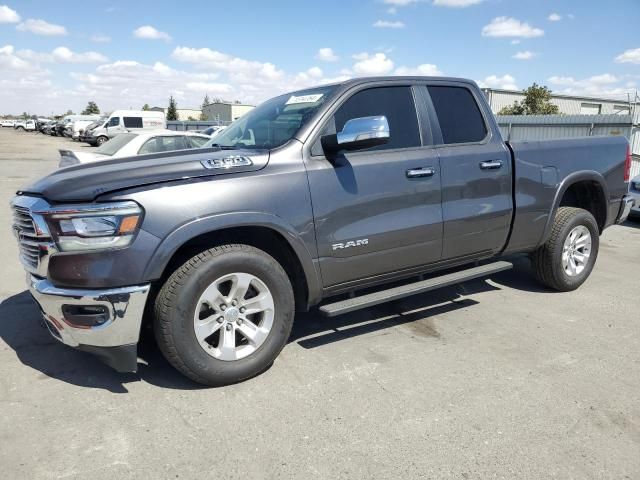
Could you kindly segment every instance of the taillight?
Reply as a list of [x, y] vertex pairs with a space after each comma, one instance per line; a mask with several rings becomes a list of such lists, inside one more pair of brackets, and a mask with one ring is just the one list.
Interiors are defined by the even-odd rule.
[[629, 182], [630, 180], [631, 164], [631, 150], [630, 145], [628, 145], [624, 168], [624, 182]]

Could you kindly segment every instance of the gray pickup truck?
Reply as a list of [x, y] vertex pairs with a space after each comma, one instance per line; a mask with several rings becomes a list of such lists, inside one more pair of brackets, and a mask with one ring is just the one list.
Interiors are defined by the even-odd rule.
[[503, 256], [519, 252], [529, 254], [537, 278], [552, 290], [569, 291], [581, 285], [593, 270], [603, 229], [626, 218], [633, 203], [626, 193], [630, 160], [627, 139], [618, 136], [514, 143], [505, 143], [481, 91], [473, 81], [450, 78], [392, 77], [358, 79], [279, 96], [263, 103], [217, 136], [203, 149], [116, 159], [61, 169], [28, 186], [13, 199], [14, 227], [30, 290], [52, 335], [67, 345], [96, 354], [118, 371], [136, 371], [139, 334], [145, 325], [152, 326], [159, 348], [173, 366], [196, 382], [217, 386], [244, 380], [267, 369], [287, 342], [296, 313], [317, 306], [328, 317], [498, 272], [512, 266]]

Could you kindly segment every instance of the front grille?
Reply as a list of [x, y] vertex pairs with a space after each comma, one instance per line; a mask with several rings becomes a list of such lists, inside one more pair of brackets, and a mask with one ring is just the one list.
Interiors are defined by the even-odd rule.
[[18, 241], [20, 260], [24, 267], [31, 273], [38, 274], [43, 260], [49, 253], [49, 248], [51, 240], [47, 232], [43, 232], [38, 230], [29, 208], [16, 205], [12, 205], [13, 213], [13, 229]]
[[29, 210], [25, 208], [21, 207], [13, 206], [13, 220], [14, 228], [16, 227], [20, 229], [21, 233], [28, 235], [35, 236], [36, 232], [32, 217]]

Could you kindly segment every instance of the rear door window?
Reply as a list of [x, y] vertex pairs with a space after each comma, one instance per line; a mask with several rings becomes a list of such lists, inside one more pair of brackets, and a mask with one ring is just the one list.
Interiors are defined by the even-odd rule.
[[125, 128], [143, 128], [143, 126], [142, 117], [123, 117], [124, 124]]
[[472, 93], [466, 87], [442, 86], [429, 86], [428, 90], [438, 118], [444, 144], [476, 143], [482, 141], [486, 136], [488, 131], [481, 112]]

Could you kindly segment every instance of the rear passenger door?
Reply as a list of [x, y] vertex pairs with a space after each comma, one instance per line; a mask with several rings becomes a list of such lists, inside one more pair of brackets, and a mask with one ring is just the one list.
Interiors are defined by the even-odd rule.
[[470, 255], [477, 256], [499, 252], [506, 243], [509, 232], [512, 212], [512, 197], [511, 156], [500, 135], [493, 135], [488, 120], [479, 106], [480, 99], [475, 91], [464, 84], [440, 84], [428, 85], [426, 99], [434, 128], [434, 133], [441, 169], [443, 228], [443, 260]]
[[[311, 194], [320, 266], [325, 287], [333, 286], [431, 263], [440, 260], [442, 245], [442, 224], [440, 190], [440, 175], [437, 155], [432, 147], [431, 137], [426, 118], [418, 119], [425, 111], [417, 112], [414, 100], [415, 90], [409, 85], [362, 88], [341, 100], [312, 143], [311, 155], [305, 159]], [[384, 115], [389, 123], [390, 139], [387, 144], [364, 150], [341, 153], [331, 160], [325, 157], [320, 140], [320, 136], [341, 131], [345, 123], [350, 119]]]

